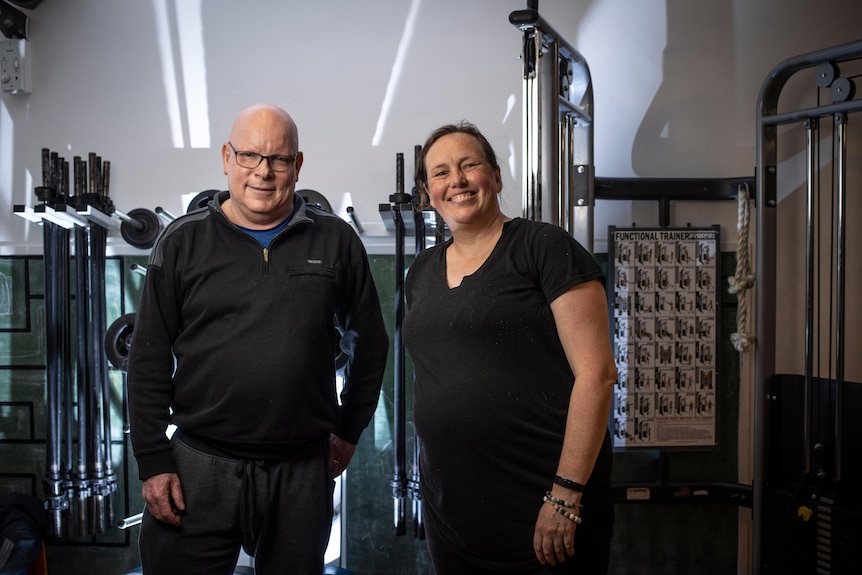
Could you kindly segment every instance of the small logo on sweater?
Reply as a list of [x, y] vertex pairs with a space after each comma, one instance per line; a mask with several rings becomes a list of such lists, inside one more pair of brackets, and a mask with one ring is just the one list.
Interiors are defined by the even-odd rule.
[[318, 259], [308, 259], [307, 262], [309, 264], [313, 264], [320, 265], [323, 263], [322, 260]]

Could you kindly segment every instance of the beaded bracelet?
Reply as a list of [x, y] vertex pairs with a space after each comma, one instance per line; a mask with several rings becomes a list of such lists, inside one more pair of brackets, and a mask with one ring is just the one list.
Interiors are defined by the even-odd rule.
[[558, 485], [575, 491], [582, 492], [586, 491], [586, 486], [566, 478], [556, 475], [555, 474], [554, 483]]
[[567, 519], [577, 524], [583, 523], [581, 517], [575, 514], [568, 511], [562, 506], [558, 504], [554, 503], [548, 499], [545, 499], [545, 501], [554, 507], [555, 511]]
[[543, 499], [544, 501], [567, 508], [572, 508], [576, 507], [579, 509], [583, 507], [583, 505], [579, 503], [572, 502], [558, 498], [552, 495], [550, 491], [547, 491]]

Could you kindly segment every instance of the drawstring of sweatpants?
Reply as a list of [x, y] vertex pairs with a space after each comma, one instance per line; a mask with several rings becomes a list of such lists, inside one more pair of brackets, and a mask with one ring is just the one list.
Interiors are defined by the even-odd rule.
[[241, 476], [242, 499], [240, 505], [240, 526], [242, 533], [244, 550], [250, 556], [254, 556], [258, 536], [262, 525], [263, 515], [257, 505], [257, 479], [260, 471], [266, 478], [266, 474], [263, 470], [264, 462], [259, 460], [245, 460], [241, 460], [242, 466], [238, 471]]

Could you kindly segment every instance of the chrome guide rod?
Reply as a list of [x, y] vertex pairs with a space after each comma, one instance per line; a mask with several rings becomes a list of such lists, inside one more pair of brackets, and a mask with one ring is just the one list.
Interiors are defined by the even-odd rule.
[[814, 358], [814, 320], [815, 298], [815, 245], [817, 213], [816, 207], [819, 197], [818, 181], [817, 177], [819, 156], [819, 119], [813, 118], [807, 122], [807, 190], [806, 215], [806, 278], [805, 289], [806, 305], [805, 328], [805, 368], [803, 394], [804, 406], [803, 428], [804, 446], [804, 473], [808, 476], [812, 471], [812, 446], [814, 398], [813, 370]]
[[565, 209], [561, 211], [564, 215], [561, 218], [565, 227], [570, 233], [574, 233], [576, 197], [576, 179], [574, 175], [575, 168], [575, 118], [570, 114], [566, 114], [561, 141], [565, 152], [562, 156], [562, 165], [566, 167], [565, 178], [561, 180], [562, 184], [561, 188], [565, 190]]
[[560, 55], [558, 39], [554, 36], [545, 35], [540, 33], [541, 47], [537, 64], [537, 78], [539, 83], [538, 98], [540, 130], [538, 136], [538, 153], [540, 169], [543, 176], [540, 183], [541, 211], [537, 214], [540, 220], [560, 226], [559, 214], [560, 194], [559, 165], [560, 157], [557, 151], [559, 144], [560, 118], [557, 106], [559, 90], [558, 65]]
[[537, 68], [541, 50], [541, 42], [537, 40], [539, 33], [534, 29], [526, 29], [524, 33], [524, 75], [523, 94], [524, 108], [522, 121], [523, 135], [522, 161], [524, 170], [523, 177], [522, 196], [523, 218], [531, 220], [540, 220], [542, 207], [541, 196], [541, 185], [540, 150], [539, 139], [541, 132], [539, 97], [539, 83], [536, 78]]
[[[413, 536], [418, 539], [425, 539], [424, 521], [421, 492], [421, 478], [420, 455], [421, 445], [414, 426], [412, 467], [408, 484], [408, 495], [411, 501]], [[414, 258], [426, 249], [426, 227], [418, 189], [413, 186], [411, 204], [413, 209], [414, 227]], [[419, 165], [422, 147], [421, 145], [414, 145], [414, 180], [416, 174], [416, 170]], [[413, 380], [415, 389], [415, 370]]]
[[843, 419], [842, 415], [845, 359], [845, 317], [846, 251], [846, 148], [847, 118], [846, 114], [838, 114], [835, 118], [835, 129], [837, 141], [837, 155], [835, 159], [837, 167], [838, 223], [837, 282], [836, 307], [836, 348], [835, 353], [836, 369], [835, 384], [836, 392], [834, 407], [835, 434], [834, 439], [835, 481], [840, 482], [842, 478], [842, 437]]
[[569, 117], [566, 115], [560, 115], [557, 121], [556, 135], [557, 140], [555, 148], [557, 152], [556, 164], [559, 193], [556, 198], [555, 207], [553, 218], [557, 225], [568, 230], [569, 187], [569, 183], [571, 152], [569, 145]]

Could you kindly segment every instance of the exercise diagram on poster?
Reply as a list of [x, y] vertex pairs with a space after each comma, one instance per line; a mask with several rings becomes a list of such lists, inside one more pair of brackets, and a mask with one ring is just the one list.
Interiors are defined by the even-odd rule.
[[717, 352], [719, 261], [719, 226], [705, 229], [631, 229], [609, 228], [609, 291], [612, 334], [618, 372], [612, 415], [615, 447], [703, 447], [716, 445]]

